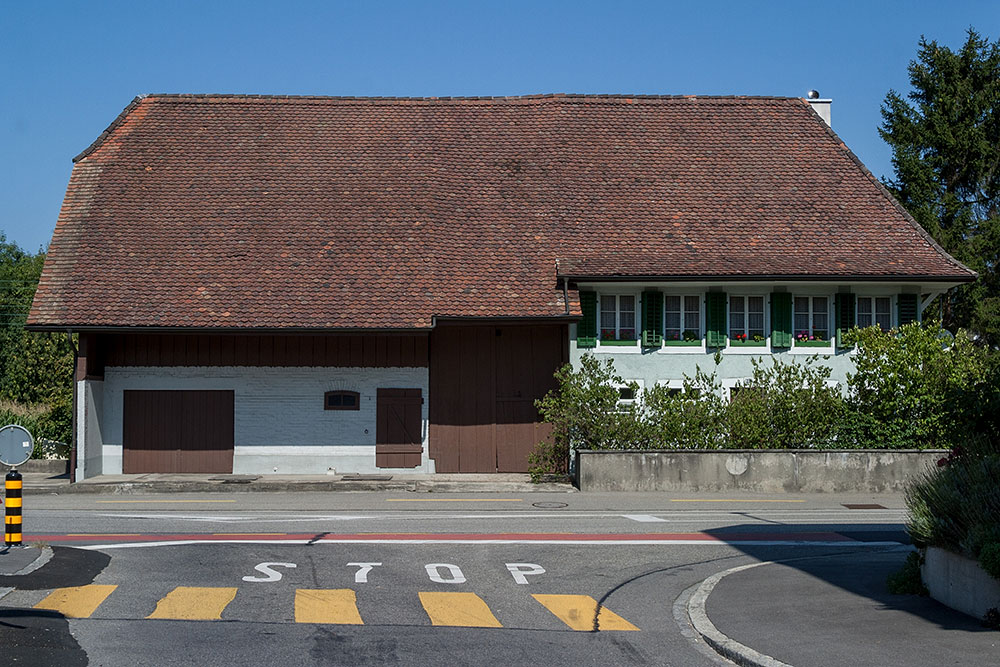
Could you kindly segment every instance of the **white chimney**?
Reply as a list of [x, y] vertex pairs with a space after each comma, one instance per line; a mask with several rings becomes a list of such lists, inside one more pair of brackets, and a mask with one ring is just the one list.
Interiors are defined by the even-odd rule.
[[831, 120], [831, 109], [832, 99], [828, 98], [820, 98], [820, 94], [816, 89], [808, 91], [806, 100], [817, 114], [825, 121], [827, 125], [832, 127]]

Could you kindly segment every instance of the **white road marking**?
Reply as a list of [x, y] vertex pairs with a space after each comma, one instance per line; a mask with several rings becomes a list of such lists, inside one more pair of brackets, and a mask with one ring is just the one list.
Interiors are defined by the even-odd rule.
[[868, 520], [904, 517], [906, 509], [867, 511], [860, 515], [858, 511], [830, 509], [804, 509], [795, 511], [781, 510], [703, 511], [661, 512], [656, 516], [645, 514], [630, 514], [599, 512], [583, 513], [534, 513], [530, 512], [497, 514], [439, 514], [432, 512], [425, 512], [401, 514], [369, 514], [363, 515], [319, 514], [315, 515], [289, 514], [218, 515], [103, 513], [97, 515], [106, 518], [131, 519], [152, 519], [203, 522], [234, 523], [265, 523], [269, 522], [298, 523], [329, 521], [384, 521], [439, 520], [481, 520], [532, 519], [627, 518], [637, 521], [666, 521], [680, 523], [692, 523], [714, 518], [731, 519], [734, 514], [749, 520], [764, 518], [786, 520], [812, 516], [843, 517], [845, 523], [856, 523], [862, 518]]
[[527, 575], [539, 575], [545, 573], [545, 569], [536, 564], [528, 563], [505, 563], [506, 566], [517, 584], [528, 584]]
[[669, 521], [666, 519], [647, 514], [624, 514], [622, 517], [638, 522], [648, 523], [649, 522], [665, 522]]
[[783, 540], [745, 540], [723, 541], [693, 540], [642, 540], [628, 539], [606, 540], [577, 540], [471, 539], [462, 540], [425, 538], [388, 540], [384, 539], [341, 539], [329, 537], [314, 541], [309, 539], [267, 540], [240, 539], [222, 540], [182, 540], [84, 545], [75, 548], [98, 551], [111, 549], [198, 545], [229, 544], [286, 545], [347, 544], [386, 544], [426, 545], [457, 544], [465, 545], [478, 544], [587, 546], [601, 545], [616, 546], [628, 545], [665, 546], [683, 545], [716, 547], [737, 546], [810, 546], [856, 548], [881, 547], [897, 547], [903, 544], [897, 541], [862, 542], [858, 541], [805, 541]]
[[[456, 565], [444, 563], [434, 563], [425, 565], [425, 569], [431, 581], [437, 583], [458, 584], [466, 582], [466, 579], [460, 568]], [[441, 571], [443, 569], [447, 570], [451, 578], [447, 579], [442, 576]]]
[[256, 582], [260, 583], [280, 581], [284, 575], [273, 569], [274, 567], [293, 568], [297, 567], [296, 563], [280, 562], [265, 562], [259, 564], [254, 567], [254, 569], [266, 576], [261, 577], [251, 575], [242, 577], [242, 580], [246, 582]]
[[374, 567], [381, 566], [382, 562], [352, 562], [346, 564], [349, 566], [353, 566], [361, 568], [355, 573], [355, 583], [368, 583], [368, 574]]

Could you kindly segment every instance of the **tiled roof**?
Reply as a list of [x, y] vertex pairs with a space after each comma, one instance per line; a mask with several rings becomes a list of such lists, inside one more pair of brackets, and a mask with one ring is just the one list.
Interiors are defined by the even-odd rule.
[[698, 276], [968, 280], [975, 275], [943, 252], [909, 219], [803, 100], [795, 98], [568, 96], [501, 98], [406, 99], [156, 95], [139, 98], [76, 161], [29, 321], [32, 326], [406, 329], [432, 326], [432, 317], [559, 317], [567, 311], [557, 277], [646, 276], [693, 278]]

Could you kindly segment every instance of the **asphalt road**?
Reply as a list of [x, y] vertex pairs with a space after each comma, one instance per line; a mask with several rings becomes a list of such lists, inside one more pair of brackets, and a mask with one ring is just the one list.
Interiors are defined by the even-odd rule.
[[[904, 540], [902, 503], [899, 497], [669, 497], [662, 494], [533, 494], [520, 496], [409, 494], [240, 494], [33, 497], [25, 512], [25, 532], [56, 547], [54, 562], [20, 580], [0, 602], [0, 633], [18, 664], [185, 665], [197, 664], [414, 665], [510, 664], [515, 665], [716, 665], [723, 661], [700, 641], [674, 607], [687, 591], [712, 574], [742, 564], [807, 555], [846, 554]], [[883, 508], [848, 509], [859, 503]]]

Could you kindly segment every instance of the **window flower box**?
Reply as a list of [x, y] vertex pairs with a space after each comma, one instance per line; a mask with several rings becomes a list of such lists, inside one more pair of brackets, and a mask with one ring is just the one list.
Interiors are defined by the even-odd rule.
[[665, 340], [663, 344], [670, 347], [702, 347], [702, 340], [698, 339], [694, 340], [683, 340], [680, 339], [676, 340]]
[[796, 340], [793, 347], [811, 347], [828, 348], [832, 345], [831, 341], [821, 340], [810, 340], [802, 341]]
[[638, 344], [638, 340], [634, 339], [630, 340], [606, 340], [602, 339], [600, 342], [600, 346], [635, 346]]
[[754, 339], [746, 340], [730, 339], [729, 343], [730, 347], [766, 347], [768, 341], [764, 340], [752, 340]]

